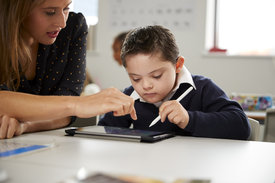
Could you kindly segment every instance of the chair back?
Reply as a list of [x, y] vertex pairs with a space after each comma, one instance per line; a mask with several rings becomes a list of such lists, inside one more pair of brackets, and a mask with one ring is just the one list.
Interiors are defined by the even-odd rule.
[[260, 125], [258, 121], [254, 119], [248, 117], [248, 121], [249, 121], [251, 127], [251, 131], [250, 136], [248, 139], [249, 140], [256, 141], [260, 141]]
[[264, 141], [269, 142], [275, 142], [275, 108], [270, 108], [266, 110], [266, 116], [264, 124], [265, 124]]

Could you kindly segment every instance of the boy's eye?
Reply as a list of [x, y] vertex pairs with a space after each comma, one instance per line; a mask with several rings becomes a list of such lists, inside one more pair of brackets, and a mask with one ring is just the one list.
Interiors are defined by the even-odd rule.
[[162, 74], [158, 75], [152, 77], [156, 79], [157, 79], [161, 78]]
[[141, 79], [137, 78], [133, 78], [131, 79], [135, 82], [137, 82]]

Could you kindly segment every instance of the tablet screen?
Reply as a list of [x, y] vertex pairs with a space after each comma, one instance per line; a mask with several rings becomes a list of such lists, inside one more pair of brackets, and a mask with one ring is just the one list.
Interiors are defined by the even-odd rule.
[[97, 133], [103, 134], [101, 133], [112, 134], [124, 135], [141, 136], [152, 136], [156, 135], [161, 134], [164, 132], [159, 132], [143, 130], [134, 129], [122, 128], [118, 127], [102, 126], [95, 126], [91, 127], [80, 128], [76, 131], [81, 131]]
[[89, 127], [80, 127], [82, 128], [73, 127], [65, 130], [66, 133], [70, 136], [77, 136], [98, 138], [108, 139], [119, 140], [135, 141], [144, 142], [154, 142], [162, 140], [168, 138], [175, 136], [173, 135], [175, 134], [171, 133], [162, 132], [145, 130], [133, 129], [117, 127], [103, 126], [91, 126]]

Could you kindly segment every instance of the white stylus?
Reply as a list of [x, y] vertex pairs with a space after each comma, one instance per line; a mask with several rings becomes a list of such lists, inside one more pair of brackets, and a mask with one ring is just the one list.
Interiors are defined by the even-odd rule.
[[[193, 88], [191, 85], [185, 92], [176, 99], [178, 102], [182, 100]], [[150, 127], [154, 125], [160, 120], [160, 116], [158, 114], [158, 117], [157, 117], [153, 120], [149, 126]]]

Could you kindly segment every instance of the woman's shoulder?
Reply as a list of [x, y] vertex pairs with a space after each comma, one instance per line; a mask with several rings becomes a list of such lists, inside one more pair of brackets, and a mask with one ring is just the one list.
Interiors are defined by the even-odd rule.
[[64, 29], [65, 32], [74, 32], [79, 30], [86, 31], [88, 30], [87, 25], [86, 20], [82, 13], [80, 13], [70, 12], [68, 16], [67, 22], [66, 23], [66, 27]]
[[84, 15], [81, 13], [70, 12], [68, 16], [67, 25], [68, 26], [72, 25], [70, 24], [77, 25], [86, 24], [86, 21]]
[[66, 27], [63, 29], [61, 31], [56, 41], [56, 44], [59, 44], [59, 40], [63, 45], [63, 41], [66, 39], [72, 40], [75, 38], [77, 38], [87, 34], [88, 33], [88, 29], [85, 18], [82, 13], [80, 13], [70, 12], [66, 23]]

